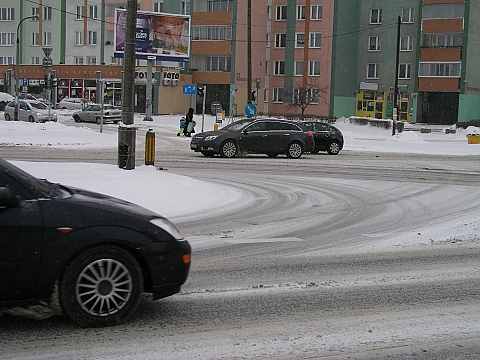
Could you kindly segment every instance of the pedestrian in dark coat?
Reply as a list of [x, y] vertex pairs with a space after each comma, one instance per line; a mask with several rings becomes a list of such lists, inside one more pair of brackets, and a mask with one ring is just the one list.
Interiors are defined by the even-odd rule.
[[193, 132], [193, 117], [194, 109], [190, 107], [185, 117], [185, 121], [184, 128], [183, 132], [185, 136], [190, 137], [192, 132]]

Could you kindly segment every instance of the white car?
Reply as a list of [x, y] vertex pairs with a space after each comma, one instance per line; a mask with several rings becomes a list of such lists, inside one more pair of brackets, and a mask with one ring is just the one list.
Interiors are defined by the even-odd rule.
[[[18, 120], [32, 122], [36, 122], [57, 121], [57, 115], [55, 111], [51, 109], [44, 103], [40, 101], [34, 100], [19, 100], [18, 111]], [[6, 121], [15, 120], [15, 105], [16, 101], [11, 101], [5, 106], [5, 110], [4, 115]]]
[[[98, 124], [100, 124], [102, 120], [102, 104], [92, 104], [87, 106], [86, 106], [84, 110], [73, 113], [73, 118], [75, 122], [95, 122]], [[122, 120], [122, 112], [112, 105], [104, 104], [103, 107], [103, 123], [112, 122], [116, 124]]]
[[78, 110], [83, 110], [87, 105], [92, 104], [94, 103], [83, 98], [64, 98], [58, 103], [58, 107], [59, 109]]

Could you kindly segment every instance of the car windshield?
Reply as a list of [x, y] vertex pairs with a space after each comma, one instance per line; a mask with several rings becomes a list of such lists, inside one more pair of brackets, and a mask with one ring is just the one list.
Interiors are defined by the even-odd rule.
[[59, 188], [55, 185], [44, 180], [39, 179], [25, 172], [17, 167], [2, 159], [0, 159], [0, 167], [6, 169], [6, 172], [12, 174], [16, 177], [20, 177], [33, 188], [43, 193], [47, 197], [57, 197], [60, 193]]
[[112, 105], [105, 105], [102, 107], [106, 110], [117, 110], [117, 108]]
[[231, 131], [236, 131], [244, 129], [247, 126], [254, 120], [250, 119], [244, 119], [235, 122], [224, 127], [220, 130]]
[[47, 109], [47, 107], [44, 103], [38, 102], [30, 102], [31, 107], [37, 109]]

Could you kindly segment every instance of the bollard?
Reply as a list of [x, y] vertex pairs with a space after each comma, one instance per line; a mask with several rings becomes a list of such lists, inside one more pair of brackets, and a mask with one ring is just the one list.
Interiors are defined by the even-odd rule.
[[214, 131], [217, 131], [219, 126], [218, 127], [218, 123], [215, 123], [214, 126]]
[[145, 149], [145, 165], [154, 165], [155, 155], [155, 134], [153, 130], [154, 129], [149, 129], [147, 133], [146, 132]]

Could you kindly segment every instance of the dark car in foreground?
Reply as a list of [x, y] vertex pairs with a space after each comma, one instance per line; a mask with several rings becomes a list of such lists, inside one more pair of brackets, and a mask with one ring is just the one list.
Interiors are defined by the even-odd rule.
[[314, 148], [314, 141], [312, 133], [300, 122], [270, 118], [264, 118], [260, 119], [242, 119], [228, 125], [219, 130], [200, 133], [194, 136], [191, 141], [190, 148], [196, 152], [200, 152], [205, 156], [211, 156], [218, 154], [222, 157], [230, 158], [240, 154], [265, 154], [271, 157], [275, 157], [280, 154], [284, 154], [290, 158], [300, 158], [304, 152], [311, 152]]
[[337, 155], [343, 148], [344, 142], [343, 135], [340, 130], [336, 128], [336, 127], [326, 123], [314, 121], [304, 121], [303, 123], [307, 129], [313, 133], [315, 141], [315, 146], [312, 153], [317, 153], [320, 151], [327, 151], [331, 155]]
[[[77, 111], [72, 115], [75, 122], [94, 122], [98, 124], [102, 123], [102, 104], [92, 104], [87, 106], [81, 111]], [[118, 123], [122, 120], [122, 112], [112, 105], [104, 104], [103, 107], [103, 123], [109, 122]]]
[[97, 193], [52, 183], [32, 176], [0, 158], [0, 314], [2, 308], [25, 306], [40, 303], [58, 301], [64, 314], [77, 324], [84, 326], [106, 326], [121, 323], [130, 317], [136, 308], [142, 292], [152, 293], [154, 300], [178, 293], [189, 272], [191, 248], [178, 229], [167, 219], [149, 210], [125, 201]]

